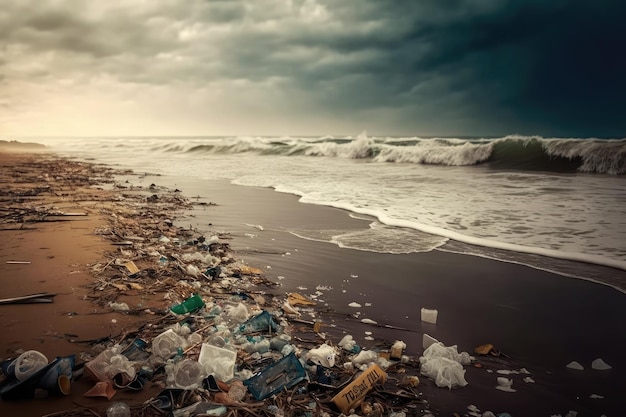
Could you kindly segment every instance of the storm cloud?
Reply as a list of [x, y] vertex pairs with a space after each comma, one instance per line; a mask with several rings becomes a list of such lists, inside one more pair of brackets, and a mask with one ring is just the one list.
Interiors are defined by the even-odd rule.
[[362, 130], [381, 135], [502, 135], [516, 133], [549, 136], [624, 137], [626, 130], [624, 111], [626, 30], [620, 20], [626, 10], [622, 2], [457, 0], [439, 1], [190, 0], [114, 1], [106, 2], [5, 0], [0, 11], [0, 135], [213, 134], [299, 135], [356, 134]]

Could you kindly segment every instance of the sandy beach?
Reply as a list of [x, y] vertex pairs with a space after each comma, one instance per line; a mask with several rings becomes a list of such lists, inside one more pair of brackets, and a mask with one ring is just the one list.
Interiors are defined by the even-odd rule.
[[[489, 342], [507, 356], [477, 358], [473, 365], [465, 367], [468, 386], [451, 390], [437, 387], [423, 376], [415, 389], [428, 404], [408, 409], [407, 414], [421, 415], [426, 407], [435, 415], [463, 415], [470, 404], [497, 413], [507, 412], [514, 416], [549, 416], [578, 410], [578, 416], [619, 416], [626, 410], [621, 373], [626, 369], [624, 356], [626, 311], [623, 293], [607, 286], [560, 276], [518, 265], [438, 251], [418, 254], [391, 255], [344, 249], [332, 244], [302, 239], [284, 230], [293, 224], [302, 229], [362, 229], [369, 221], [350, 218], [346, 211], [297, 203], [297, 197], [269, 190], [165, 177], [114, 172], [104, 167], [37, 154], [0, 152], [2, 222], [0, 248], [0, 299], [44, 292], [57, 294], [51, 304], [0, 305], [0, 359], [13, 358], [20, 350], [37, 349], [50, 358], [91, 351], [88, 341], [117, 336], [155, 318], [172, 304], [164, 298], [162, 289], [149, 295], [129, 290], [115, 298], [137, 308], [138, 315], [116, 312], [94, 299], [94, 265], [106, 263], [110, 253], [120, 250], [96, 231], [107, 227], [110, 215], [123, 216], [128, 206], [115, 204], [119, 195], [151, 196], [150, 184], [181, 190], [192, 204], [172, 204], [171, 221], [181, 227], [222, 236], [234, 250], [235, 257], [261, 269], [265, 278], [281, 286], [265, 291], [277, 297], [293, 292], [317, 296], [316, 318], [321, 319], [325, 332], [335, 345], [346, 334], [351, 334], [364, 349], [386, 349], [397, 339], [406, 342], [406, 354], [416, 359], [422, 354], [423, 333], [472, 354], [475, 347]], [[73, 384], [71, 396], [0, 403], [1, 415], [39, 416], [83, 406], [102, 413], [109, 402], [81, 396], [92, 384], [83, 377]], [[161, 389], [156, 384], [137, 393], [119, 390], [115, 400], [139, 405]], [[421, 307], [439, 310], [437, 325], [422, 323], [419, 316]], [[496, 391], [496, 377], [502, 375], [512, 378], [515, 392]], [[591, 370], [591, 362], [600, 357], [613, 368], [605, 371]], [[585, 366], [582, 371], [565, 368], [573, 360]], [[497, 373], [525, 369], [530, 373]], [[378, 324], [364, 324], [363, 318], [375, 320]], [[349, 307], [350, 302], [362, 305], [359, 309]], [[113, 188], [114, 180], [125, 188]], [[531, 376], [534, 382], [522, 381]]]

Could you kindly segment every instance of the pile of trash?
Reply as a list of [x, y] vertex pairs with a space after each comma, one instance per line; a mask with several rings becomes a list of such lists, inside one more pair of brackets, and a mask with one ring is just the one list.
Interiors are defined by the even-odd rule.
[[[88, 350], [49, 361], [41, 351], [29, 350], [1, 362], [0, 397], [9, 401], [68, 394], [73, 383], [80, 378], [91, 383], [83, 396], [100, 398], [107, 406], [106, 416], [156, 415], [181, 416], [208, 415], [333, 415], [358, 413], [366, 416], [399, 415], [409, 412], [413, 415], [428, 415], [428, 405], [417, 391], [419, 362], [401, 354], [406, 344], [399, 342], [385, 351], [362, 350], [348, 334], [336, 342], [321, 331], [320, 322], [302, 320], [302, 312], [312, 310], [316, 302], [300, 294], [271, 293], [278, 286], [264, 277], [262, 271], [237, 260], [223, 234], [205, 236], [192, 228], [176, 226], [171, 218], [191, 205], [180, 193], [152, 185], [146, 188], [115, 184], [112, 198], [100, 206], [101, 213], [109, 222], [95, 233], [109, 240], [113, 248], [103, 261], [90, 266], [95, 281], [89, 285], [88, 298], [104, 311], [141, 316], [138, 327], [92, 341]], [[129, 404], [113, 400], [119, 391], [145, 391], [157, 393], [141, 403]], [[153, 307], [145, 307], [132, 301], [151, 299]], [[85, 185], [93, 185], [86, 175]]]

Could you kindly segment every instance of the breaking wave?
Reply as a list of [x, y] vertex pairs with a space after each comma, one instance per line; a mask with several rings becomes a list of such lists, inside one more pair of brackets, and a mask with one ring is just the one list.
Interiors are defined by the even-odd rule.
[[500, 138], [478, 138], [470, 139], [448, 138], [418, 138], [369, 137], [364, 133], [355, 138], [348, 137], [298, 138], [238, 137], [191, 139], [186, 142], [164, 143], [156, 145], [153, 149], [168, 152], [200, 154], [204, 153], [217, 154], [250, 153], [265, 155], [324, 157], [371, 160], [377, 162], [420, 164], [446, 166], [462, 166], [483, 165], [497, 169], [525, 170], [563, 172], [577, 172], [619, 175], [626, 173], [626, 139], [612, 139], [544, 138], [537, 136], [526, 136], [512, 135]]
[[355, 137], [265, 137], [261, 136], [149, 138], [143, 138], [138, 141], [129, 141], [124, 138], [111, 139], [98, 145], [111, 148], [137, 146], [142, 153], [146, 148], [152, 151], [185, 155], [220, 154], [243, 154], [316, 157], [355, 159], [377, 162], [447, 166], [468, 166], [479, 165], [500, 170], [525, 170], [555, 172], [576, 172], [615, 175], [626, 174], [626, 139], [568, 138], [545, 138], [538, 136], [511, 135], [499, 138], [433, 138], [411, 137], [368, 137], [365, 132]]

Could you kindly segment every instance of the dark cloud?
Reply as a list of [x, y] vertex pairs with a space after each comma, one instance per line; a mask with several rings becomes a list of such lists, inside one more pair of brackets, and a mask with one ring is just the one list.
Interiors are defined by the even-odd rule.
[[106, 76], [119, 83], [141, 84], [188, 93], [203, 89], [219, 91], [235, 105], [268, 95], [273, 99], [263, 107], [303, 122], [315, 111], [328, 117], [329, 126], [340, 125], [329, 118], [371, 122], [370, 130], [383, 133], [507, 134], [512, 132], [572, 136], [626, 136], [623, 97], [626, 92], [626, 59], [622, 51], [626, 41], [626, 30], [621, 21], [626, 5], [618, 1], [536, 0], [452, 0], [444, 2], [432, 0], [386, 2], [374, 0], [255, 0], [158, 0], [135, 4], [119, 1], [91, 3], [5, 0], [0, 16], [0, 44], [9, 45], [0, 50], [0, 63], [6, 70], [4, 84], [12, 80], [64, 78], [87, 80], [92, 76]]

